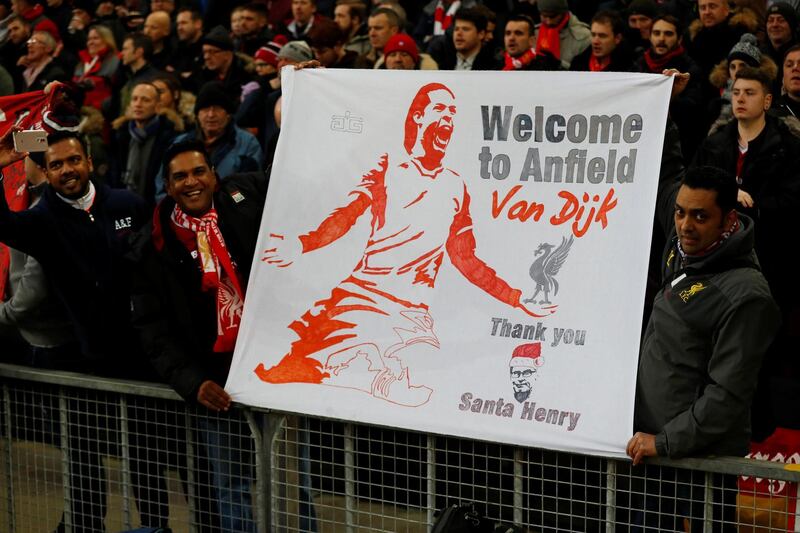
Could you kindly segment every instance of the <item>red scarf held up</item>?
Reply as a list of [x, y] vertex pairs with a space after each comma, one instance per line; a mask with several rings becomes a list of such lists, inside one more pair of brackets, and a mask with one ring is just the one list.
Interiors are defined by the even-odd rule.
[[669, 62], [675, 58], [685, 53], [684, 46], [680, 45], [675, 49], [660, 57], [657, 57], [652, 54], [652, 48], [649, 48], [644, 54], [644, 58], [651, 73], [661, 73]]
[[185, 213], [176, 204], [171, 216], [172, 222], [177, 226], [195, 233], [197, 255], [202, 271], [202, 282], [201, 287], [203, 291], [216, 290], [218, 335], [213, 348], [214, 352], [223, 353], [233, 351], [237, 339], [244, 299], [244, 295], [237, 272], [218, 225], [218, 216], [216, 210], [212, 208], [200, 218], [193, 217]]
[[504, 64], [503, 71], [510, 71], [523, 69], [529, 65], [536, 57], [536, 53], [533, 49], [529, 49], [519, 57], [515, 58], [509, 55], [508, 52], [504, 52]]
[[562, 20], [557, 26], [551, 27], [544, 24], [540, 24], [536, 47], [537, 52], [547, 51], [557, 59], [561, 60], [560, 41], [560, 32], [568, 23], [571, 15], [570, 12], [566, 12]]
[[439, 0], [436, 6], [434, 14], [434, 24], [433, 35], [444, 35], [445, 31], [449, 28], [452, 23], [455, 14], [458, 10], [461, 4], [460, 0], [453, 1], [445, 13], [443, 0]]

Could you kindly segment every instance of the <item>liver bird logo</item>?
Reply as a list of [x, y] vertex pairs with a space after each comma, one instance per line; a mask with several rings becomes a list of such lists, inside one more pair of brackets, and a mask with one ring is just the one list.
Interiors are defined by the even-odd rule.
[[546, 243], [541, 243], [534, 253], [535, 256], [540, 256], [533, 263], [530, 268], [529, 273], [531, 277], [536, 284], [535, 292], [532, 296], [523, 302], [528, 303], [534, 302], [540, 293], [544, 292], [544, 299], [537, 302], [540, 304], [552, 304], [549, 300], [551, 291], [553, 296], [557, 295], [559, 288], [559, 284], [555, 277], [558, 273], [566, 259], [573, 242], [573, 238], [571, 235], [568, 239], [562, 237], [562, 241], [557, 248], [554, 244]]

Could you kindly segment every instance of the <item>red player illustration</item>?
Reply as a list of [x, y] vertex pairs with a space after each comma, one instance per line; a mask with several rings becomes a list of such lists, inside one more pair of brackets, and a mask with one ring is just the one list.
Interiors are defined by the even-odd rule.
[[529, 308], [521, 300], [521, 291], [512, 287], [476, 255], [470, 208], [471, 199], [464, 180], [442, 163], [454, 129], [455, 97], [451, 90], [440, 82], [423, 85], [412, 101], [405, 120], [404, 150], [399, 157], [384, 153], [376, 168], [365, 174], [357, 188], [350, 193], [350, 202], [332, 212], [315, 230], [295, 238], [272, 234], [262, 261], [277, 267], [290, 267], [294, 258], [328, 245], [346, 234], [367, 211], [371, 221], [371, 232], [361, 258], [351, 275], [336, 286], [328, 298], [320, 301], [289, 326], [298, 336], [280, 362], [268, 369], [261, 363], [254, 371], [261, 380], [271, 383], [317, 383], [361, 390], [377, 398], [407, 406], [420, 406], [428, 401], [433, 390], [423, 385], [412, 384], [409, 361], [430, 355], [430, 349], [440, 347], [428, 305], [445, 254], [453, 266], [472, 284], [512, 308], [517, 308], [534, 317], [543, 317], [555, 311]]

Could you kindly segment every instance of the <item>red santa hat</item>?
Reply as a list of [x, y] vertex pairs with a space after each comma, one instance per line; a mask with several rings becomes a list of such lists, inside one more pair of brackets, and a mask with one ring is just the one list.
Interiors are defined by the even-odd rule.
[[544, 364], [544, 360], [541, 354], [541, 344], [540, 342], [519, 345], [512, 353], [512, 357], [509, 363], [509, 367], [539, 367]]

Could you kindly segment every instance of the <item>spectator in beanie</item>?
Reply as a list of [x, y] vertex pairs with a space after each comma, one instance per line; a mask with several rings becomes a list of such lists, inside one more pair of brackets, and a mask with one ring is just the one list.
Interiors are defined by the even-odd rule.
[[580, 54], [591, 45], [591, 33], [588, 25], [582, 22], [569, 11], [567, 0], [538, 0], [541, 23], [538, 27], [535, 40], [536, 44], [535, 48], [537, 54], [547, 52], [560, 62], [563, 69], [569, 69], [573, 58]]
[[[208, 82], [200, 91], [195, 104], [196, 130], [178, 136], [173, 143], [195, 140], [202, 141], [208, 153], [211, 163], [221, 179], [235, 173], [255, 171], [262, 169], [263, 152], [256, 138], [250, 133], [235, 125], [233, 119], [237, 103], [221, 82]], [[156, 188], [159, 200], [164, 196], [164, 178], [161, 170], [156, 180]]]
[[625, 37], [635, 57], [637, 57], [650, 47], [650, 33], [654, 20], [658, 14], [658, 10], [654, 0], [634, 0], [629, 5], [627, 11], [627, 30], [625, 33]]
[[[798, 41], [796, 36], [798, 20], [796, 10], [784, 2], [776, 2], [767, 8], [766, 25], [767, 38], [762, 47], [762, 51], [772, 59], [778, 66], [777, 80], [779, 84], [783, 74], [783, 59], [788, 49], [795, 45]], [[773, 95], [780, 95], [780, 86], [773, 87]]]
[[[279, 70], [284, 66], [311, 60], [313, 57], [311, 49], [305, 41], [292, 41], [282, 46], [276, 57], [276, 71], [274, 75], [267, 74], [259, 78], [258, 87], [251, 91], [244, 99], [235, 117], [236, 124], [257, 136], [262, 147], [268, 146], [270, 141], [274, 141], [280, 127], [276, 124], [274, 109], [281, 96]], [[271, 46], [270, 55], [274, 51]], [[272, 42], [273, 47], [277, 44]]]
[[709, 132], [714, 133], [718, 128], [726, 124], [734, 118], [731, 103], [731, 92], [738, 70], [745, 66], [760, 69], [770, 78], [774, 80], [777, 74], [778, 67], [768, 55], [764, 54], [758, 49], [756, 36], [748, 33], [743, 35], [739, 42], [732, 48], [728, 58], [716, 66], [710, 76], [710, 83], [720, 90], [720, 98], [712, 106], [712, 114], [718, 115]]
[[390, 38], [384, 48], [384, 68], [395, 70], [416, 70], [420, 68], [420, 56], [415, 42], [408, 34], [397, 34]]
[[243, 85], [253, 80], [253, 75], [246, 71], [243, 61], [235, 55], [233, 42], [225, 27], [217, 26], [202, 38], [202, 50], [204, 61], [204, 68], [202, 72], [203, 82], [216, 81], [220, 82], [225, 90], [235, 101], [239, 100]]

